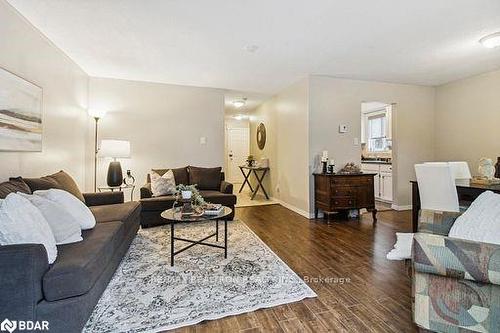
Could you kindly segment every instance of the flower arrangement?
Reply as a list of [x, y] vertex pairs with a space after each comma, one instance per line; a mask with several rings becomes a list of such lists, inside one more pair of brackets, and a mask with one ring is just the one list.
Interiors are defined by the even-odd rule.
[[205, 200], [204, 199], [201, 195], [196, 187], [196, 185], [188, 185], [180, 184], [176, 186], [176, 196], [178, 201], [182, 196], [182, 192], [190, 192], [192, 193], [191, 197], [191, 201], [194, 207], [195, 206], [202, 206], [206, 204]]
[[250, 155], [248, 156], [246, 161], [248, 166], [250, 167], [254, 166], [255, 162], [254, 156], [252, 155]]

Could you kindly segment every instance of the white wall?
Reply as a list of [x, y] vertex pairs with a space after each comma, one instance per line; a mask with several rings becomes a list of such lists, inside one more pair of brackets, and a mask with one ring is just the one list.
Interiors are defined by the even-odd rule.
[[0, 152], [0, 182], [12, 176], [41, 176], [63, 169], [70, 173], [83, 189], [85, 174], [85, 140], [88, 118], [86, 113], [87, 99], [88, 76], [69, 58], [49, 41], [5, 1], [0, 0], [0, 67], [12, 72], [25, 79], [43, 88], [43, 152]]
[[483, 157], [491, 157], [495, 162], [500, 153], [500, 71], [496, 71], [454, 82], [438, 87], [436, 94], [435, 139], [436, 160], [461, 160], [468, 161], [473, 174], [477, 174], [478, 160]]
[[[309, 171], [307, 167], [308, 163], [309, 142], [308, 123], [309, 95], [309, 81], [305, 79], [292, 85], [281, 92], [252, 112], [250, 129], [251, 151], [256, 159], [266, 157], [270, 159], [270, 174], [265, 184], [271, 195], [285, 205], [304, 215], [309, 215]], [[265, 124], [267, 137], [266, 147], [262, 151], [257, 147], [256, 138], [256, 128], [261, 122]]]
[[[324, 150], [328, 150], [331, 158], [335, 159], [338, 168], [349, 162], [360, 163], [361, 147], [354, 145], [354, 138], [361, 138], [360, 118], [361, 106], [362, 101], [378, 101], [388, 103], [396, 103], [393, 113], [393, 125], [394, 151], [393, 172], [398, 175], [395, 187], [395, 206], [407, 206], [410, 202], [410, 190], [409, 181], [415, 178], [413, 165], [419, 162], [433, 159], [434, 131], [434, 88], [428, 87], [342, 79], [320, 76], [310, 76], [310, 101], [309, 124], [310, 139], [309, 144], [309, 166], [311, 175], [318, 162], [318, 155]], [[338, 132], [339, 124], [347, 124], [350, 132], [343, 134]]]
[[[188, 165], [205, 166], [223, 166], [224, 156], [224, 99], [222, 90], [207, 88], [201, 88], [142, 82], [101, 78], [90, 78], [90, 107], [107, 110], [108, 114], [100, 121], [100, 139], [123, 139], [131, 142], [131, 159], [121, 161], [123, 170], [131, 169], [139, 186], [145, 182], [146, 175], [151, 168], [160, 168], [179, 167]], [[106, 172], [109, 161], [100, 158], [99, 163], [98, 184], [106, 184]], [[88, 164], [87, 173], [92, 176], [92, 164]], [[200, 144], [200, 137], [206, 137], [207, 141], [205, 145]], [[92, 186], [92, 177], [88, 177], [88, 186]], [[92, 155], [92, 146], [88, 151]]]

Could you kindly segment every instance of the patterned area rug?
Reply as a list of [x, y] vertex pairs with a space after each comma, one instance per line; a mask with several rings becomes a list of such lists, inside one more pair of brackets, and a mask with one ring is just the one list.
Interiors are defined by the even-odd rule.
[[[195, 246], [175, 257], [175, 267], [170, 267], [170, 226], [164, 226], [140, 230], [125, 257], [84, 328], [84, 332], [156, 332], [199, 323], [204, 320], [211, 320], [301, 300], [310, 297], [316, 297], [315, 293], [275, 254], [242, 222], [237, 221], [228, 223], [228, 258], [224, 259], [223, 250], [204, 246]], [[215, 222], [176, 225], [175, 236], [191, 239], [200, 239], [215, 231]], [[185, 246], [185, 242], [175, 241], [176, 249]], [[219, 240], [221, 245], [223, 227], [221, 222]]]

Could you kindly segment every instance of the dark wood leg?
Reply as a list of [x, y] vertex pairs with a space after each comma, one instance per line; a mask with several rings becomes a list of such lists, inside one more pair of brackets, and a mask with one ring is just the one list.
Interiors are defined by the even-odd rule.
[[315, 219], [318, 219], [318, 215], [319, 211], [318, 208], [315, 208]]
[[374, 225], [377, 221], [376, 215], [378, 211], [376, 211], [378, 210], [374, 208], [372, 211], [373, 223]]
[[227, 239], [227, 220], [224, 220], [224, 258], [227, 259], [227, 252], [228, 248]]
[[412, 184], [412, 232], [415, 233], [418, 231], [418, 216], [420, 208], [420, 201], [418, 185], [415, 181]]
[[214, 221], [216, 222], [216, 242], [218, 241], [219, 229], [219, 220]]
[[170, 236], [171, 244], [171, 266], [174, 266], [174, 224], [175, 223], [171, 222], [171, 238]]
[[241, 168], [240, 169], [244, 177], [244, 181], [241, 186], [239, 190], [239, 193], [241, 193], [246, 183], [249, 187], [251, 191], [252, 193], [253, 191], [253, 189], [250, 183], [249, 178], [251, 174], [252, 170], [250, 170], [249, 169], [248, 174], [245, 174], [244, 170], [245, 169]]
[[262, 181], [267, 172], [267, 169], [264, 169], [262, 174], [259, 178], [259, 176], [256, 170], [254, 170], [254, 174], [257, 180], [258, 184], [255, 190], [252, 195], [251, 199], [253, 200], [257, 193], [259, 189], [263, 189], [262, 190], [267, 200], [269, 200], [269, 197], [262, 183]]

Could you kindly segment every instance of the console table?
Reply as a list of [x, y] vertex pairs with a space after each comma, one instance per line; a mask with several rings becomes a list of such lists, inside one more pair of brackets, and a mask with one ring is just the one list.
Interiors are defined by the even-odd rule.
[[[500, 185], [491, 185], [469, 184], [458, 184], [456, 185], [458, 197], [461, 206], [468, 206], [473, 201], [482, 193], [486, 191], [491, 191], [500, 194]], [[421, 206], [418, 185], [417, 181], [411, 181], [412, 187], [412, 229], [414, 233], [418, 231], [418, 217]]]
[[[239, 166], [240, 169], [244, 177], [244, 181], [239, 190], [240, 194], [247, 183], [252, 193], [251, 200], [253, 200], [260, 188], [269, 201], [269, 197], [262, 183], [262, 181], [269, 170], [269, 167], [264, 167], [244, 166]], [[254, 191], [249, 181], [249, 178], [252, 172], [257, 180], [257, 186]], [[259, 172], [262, 174], [259, 176]], [[245, 169], [247, 171], [245, 174]]]
[[375, 207], [374, 182], [375, 173], [350, 174], [332, 174], [314, 173], [315, 213], [315, 218], [318, 218], [318, 210], [328, 213], [336, 212], [345, 210], [365, 208], [372, 212], [374, 224], [377, 221], [376, 216], [377, 211]]

